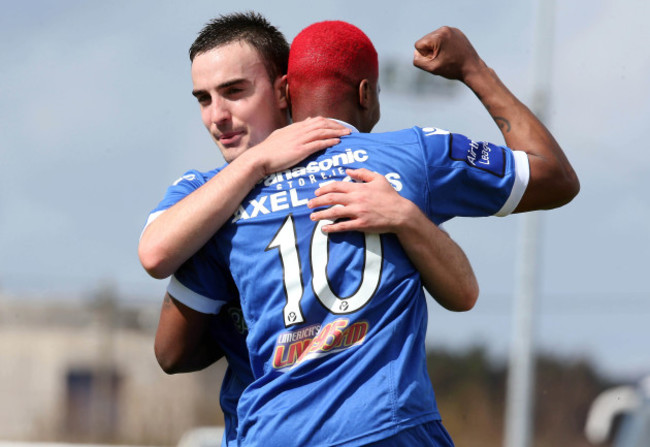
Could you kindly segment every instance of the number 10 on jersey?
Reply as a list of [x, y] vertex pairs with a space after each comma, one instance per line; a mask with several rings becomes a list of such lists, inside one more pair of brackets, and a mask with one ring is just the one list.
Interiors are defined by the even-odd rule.
[[[379, 285], [381, 278], [383, 255], [380, 234], [364, 233], [365, 250], [363, 270], [359, 286], [354, 293], [347, 297], [339, 297], [332, 289], [328, 280], [327, 267], [329, 256], [329, 235], [322, 231], [323, 226], [333, 222], [329, 220], [322, 220], [315, 225], [312, 232], [309, 261], [312, 274], [311, 278], [314, 294], [321, 304], [331, 313], [339, 315], [355, 312], [364, 306], [374, 295]], [[266, 250], [278, 249], [280, 261], [282, 265], [284, 286], [287, 302], [284, 308], [284, 323], [286, 327], [304, 323], [304, 316], [300, 305], [304, 294], [303, 269], [298, 249], [296, 227], [293, 216], [289, 214], [268, 246]]]

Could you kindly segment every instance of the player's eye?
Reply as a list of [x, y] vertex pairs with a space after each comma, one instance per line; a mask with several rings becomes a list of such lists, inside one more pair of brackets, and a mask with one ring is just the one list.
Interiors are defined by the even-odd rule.
[[226, 90], [226, 95], [232, 97], [237, 96], [244, 92], [244, 89], [240, 87], [231, 87]]
[[209, 104], [211, 99], [209, 95], [197, 95], [196, 98], [200, 105], [205, 105]]

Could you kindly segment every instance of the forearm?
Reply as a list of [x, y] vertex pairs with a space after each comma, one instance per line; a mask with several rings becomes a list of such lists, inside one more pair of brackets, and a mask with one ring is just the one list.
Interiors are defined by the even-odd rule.
[[325, 225], [322, 229], [326, 232], [359, 231], [374, 233], [395, 233], [405, 252], [420, 274], [425, 288], [441, 305], [450, 310], [462, 311], [472, 309], [478, 295], [478, 285], [470, 264], [460, 247], [443, 231], [438, 228], [420, 209], [416, 204], [398, 194], [382, 175], [362, 168], [357, 170], [346, 170], [347, 175], [360, 182], [332, 182], [318, 189], [315, 198], [309, 201], [309, 208], [330, 207], [315, 211], [312, 215], [313, 220], [332, 220], [331, 224]]
[[171, 374], [196, 371], [203, 369], [213, 363], [224, 355], [222, 350], [210, 335], [209, 325], [213, 323], [213, 316], [200, 313], [189, 308], [166, 294], [161, 309], [159, 322], [155, 338], [154, 349], [156, 358], [160, 366], [166, 373]]
[[313, 153], [338, 143], [341, 136], [351, 133], [348, 128], [329, 119], [319, 117], [292, 124], [275, 131], [263, 142], [245, 151], [207, 183], [164, 212], [145, 229], [139, 244], [139, 255], [141, 263], [150, 275], [156, 278], [163, 278], [172, 274], [213, 236], [237, 209], [239, 205], [257, 183], [267, 175], [290, 167]]
[[519, 212], [541, 209], [549, 209], [561, 206], [569, 202], [579, 192], [579, 182], [573, 169], [562, 149], [553, 136], [539, 119], [533, 114], [529, 108], [516, 98], [502, 82], [494, 71], [480, 59], [462, 80], [474, 92], [498, 126], [504, 137], [507, 146], [514, 150], [521, 150], [528, 154], [530, 169], [529, 188], [516, 209]]
[[177, 363], [175, 363], [173, 368], [163, 369], [169, 374], [187, 373], [191, 372], [200, 371], [210, 366], [223, 357], [224, 353], [216, 342], [207, 333], [193, 351], [184, 354], [181, 358], [177, 359]]
[[420, 274], [424, 286], [431, 296], [446, 309], [454, 311], [466, 311], [471, 309], [477, 300], [479, 291], [478, 284], [470, 263], [461, 248], [450, 238], [448, 234], [439, 228], [424, 215], [415, 204], [407, 201], [408, 209], [404, 215], [405, 219], [396, 226], [395, 233], [408, 257]]
[[167, 210], [147, 226], [140, 240], [138, 252], [141, 263], [150, 275], [160, 279], [169, 276], [206, 243], [234, 213], [241, 202], [263, 176], [263, 173], [248, 155], [244, 153], [201, 187]]

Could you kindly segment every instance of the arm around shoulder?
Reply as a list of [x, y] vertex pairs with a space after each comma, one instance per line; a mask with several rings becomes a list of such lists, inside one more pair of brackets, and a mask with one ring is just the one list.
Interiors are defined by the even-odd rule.
[[316, 191], [317, 197], [309, 201], [309, 208], [329, 207], [312, 213], [313, 220], [331, 219], [329, 220], [344, 219], [322, 227], [325, 232], [356, 231], [376, 233], [395, 233], [408, 258], [419, 272], [423, 285], [436, 301], [448, 310], [457, 311], [467, 311], [473, 307], [478, 297], [478, 284], [470, 263], [461, 248], [443, 231], [436, 226], [419, 208], [416, 204], [398, 194], [382, 175], [363, 168], [356, 170], [347, 170], [348, 176], [362, 183], [348, 182], [335, 182], [327, 184]]
[[306, 120], [275, 131], [263, 142], [245, 151], [217, 174], [200, 187], [169, 208], [145, 228], [139, 243], [138, 254], [142, 265], [153, 278], [162, 279], [171, 275], [188, 259], [195, 253], [218, 231], [237, 209], [239, 205], [259, 181], [269, 174], [290, 167], [313, 153], [340, 142], [340, 137], [350, 133], [349, 129], [329, 119], [319, 117]]
[[397, 236], [407, 255], [419, 272], [422, 279], [423, 286], [436, 301], [447, 310], [458, 312], [470, 311], [474, 306], [479, 296], [479, 285], [469, 261], [462, 249], [448, 234], [428, 219], [416, 205], [404, 198], [406, 202], [406, 218], [396, 231]]

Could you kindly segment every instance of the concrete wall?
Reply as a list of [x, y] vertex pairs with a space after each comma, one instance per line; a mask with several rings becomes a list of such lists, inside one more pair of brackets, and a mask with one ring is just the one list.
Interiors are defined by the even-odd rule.
[[[85, 300], [75, 302], [9, 299], [0, 295], [0, 441], [55, 441], [157, 445], [175, 445], [185, 431], [195, 426], [221, 424], [223, 419], [218, 404], [218, 395], [225, 364], [219, 363], [199, 373], [168, 376], [160, 370], [153, 353], [153, 341], [159, 303], [142, 303], [136, 306], [124, 307], [115, 299], [101, 301]], [[92, 375], [91, 391], [86, 390], [87, 382], [72, 379]]]

